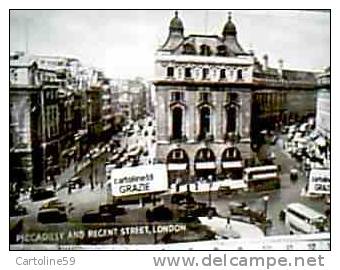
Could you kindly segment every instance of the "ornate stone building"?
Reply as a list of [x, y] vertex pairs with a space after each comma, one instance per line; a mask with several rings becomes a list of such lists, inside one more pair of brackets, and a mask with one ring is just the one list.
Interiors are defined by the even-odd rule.
[[229, 12], [227, 21], [222, 30], [222, 35], [184, 35], [184, 28], [183, 23], [176, 12], [174, 17], [170, 22], [169, 33], [164, 45], [159, 48], [156, 54], [154, 83], [156, 99], [155, 110], [157, 125], [157, 155], [158, 162], [168, 163], [169, 181], [174, 182], [178, 178], [187, 179], [193, 177], [215, 178], [220, 176], [241, 179], [243, 169], [253, 157], [252, 147], [258, 143], [257, 136], [263, 129], [274, 129], [289, 121], [291, 111], [296, 120], [305, 115], [315, 113], [315, 74], [311, 72], [284, 70], [282, 60], [279, 69], [268, 68], [268, 58], [263, 65], [254, 56], [252, 52], [246, 52], [238, 42], [236, 27]]
[[243, 50], [237, 39], [237, 31], [230, 14], [222, 32], [222, 36], [212, 35], [194, 35], [184, 36], [184, 26], [176, 11], [175, 17], [170, 22], [168, 38], [162, 47], [157, 51], [156, 66], [156, 78], [154, 82], [156, 93], [156, 115], [158, 131], [158, 139], [157, 156], [160, 161], [169, 163], [169, 175], [172, 180], [177, 177], [186, 178], [193, 174], [198, 177], [211, 175], [213, 177], [224, 172], [230, 174], [236, 172], [241, 168], [242, 153], [244, 159], [250, 156], [250, 149], [251, 105], [251, 88], [253, 80], [253, 56]]

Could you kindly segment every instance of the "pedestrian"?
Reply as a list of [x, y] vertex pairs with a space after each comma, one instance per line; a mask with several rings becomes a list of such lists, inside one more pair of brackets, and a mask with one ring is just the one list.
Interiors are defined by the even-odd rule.
[[57, 184], [55, 179], [53, 178], [52, 182], [53, 188], [56, 192], [57, 189]]
[[129, 244], [130, 242], [130, 235], [126, 234], [125, 233], [124, 238], [125, 244]]

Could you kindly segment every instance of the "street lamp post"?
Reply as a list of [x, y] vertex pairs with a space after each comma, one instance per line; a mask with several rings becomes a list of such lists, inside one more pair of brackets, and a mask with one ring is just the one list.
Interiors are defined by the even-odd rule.
[[264, 219], [265, 217], [264, 224], [264, 233], [266, 236], [267, 230], [267, 224], [268, 226], [267, 222], [268, 206], [269, 197], [270, 196], [266, 195], [264, 197], [263, 195], [264, 207]]
[[92, 191], [94, 189], [93, 174], [93, 158], [91, 153], [88, 153], [87, 156], [88, 160], [89, 158], [90, 164], [90, 185]]
[[208, 198], [208, 202], [209, 208], [210, 208], [212, 204], [211, 190], [212, 184], [212, 175], [210, 175], [208, 176], [209, 184]]

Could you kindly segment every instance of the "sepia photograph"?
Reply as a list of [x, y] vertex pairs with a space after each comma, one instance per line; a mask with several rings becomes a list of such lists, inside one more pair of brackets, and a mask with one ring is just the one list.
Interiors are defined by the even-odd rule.
[[19, 10], [11, 9], [9, 16], [9, 250], [16, 250], [295, 250], [331, 250], [331, 131], [330, 126], [331, 10]]

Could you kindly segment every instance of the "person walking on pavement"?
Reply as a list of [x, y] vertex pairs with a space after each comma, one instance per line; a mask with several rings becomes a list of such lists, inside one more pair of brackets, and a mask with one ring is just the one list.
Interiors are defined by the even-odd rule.
[[90, 185], [92, 191], [94, 188], [93, 178], [92, 173], [91, 173], [89, 177], [90, 181]]

